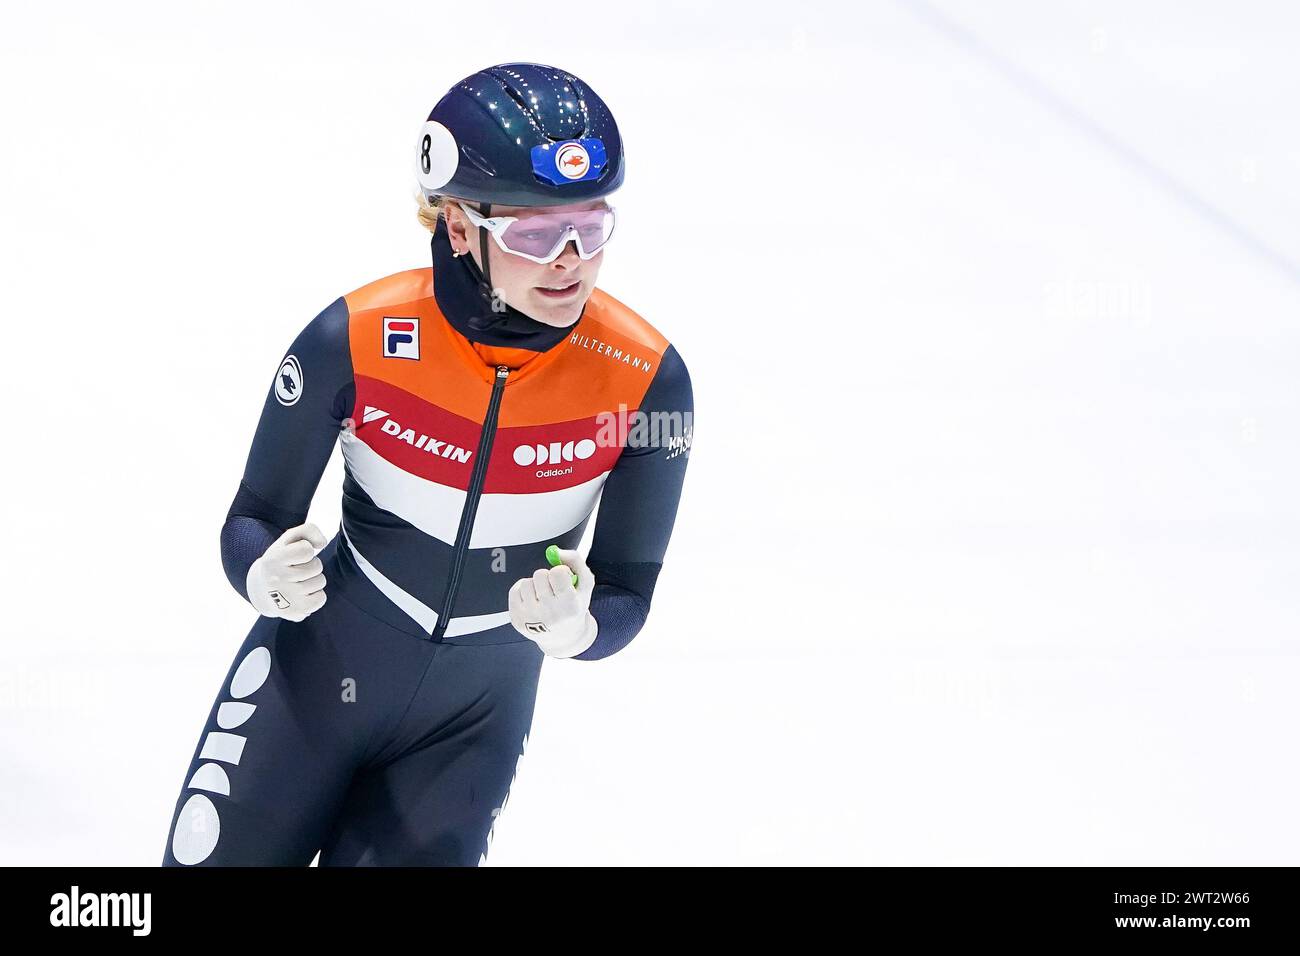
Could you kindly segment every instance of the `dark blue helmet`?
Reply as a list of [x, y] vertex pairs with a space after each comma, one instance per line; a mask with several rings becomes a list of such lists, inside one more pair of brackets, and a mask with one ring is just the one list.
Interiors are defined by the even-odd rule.
[[579, 78], [558, 68], [534, 63], [507, 63], [481, 70], [455, 84], [435, 106], [422, 127], [416, 151], [416, 176], [425, 199], [438, 195], [451, 195], [476, 202], [516, 206], [561, 205], [605, 196], [621, 186], [624, 172], [623, 144], [613, 116], [599, 96]]

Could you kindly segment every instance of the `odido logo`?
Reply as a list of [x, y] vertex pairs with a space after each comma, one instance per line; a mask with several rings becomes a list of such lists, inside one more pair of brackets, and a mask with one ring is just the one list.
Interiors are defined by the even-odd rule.
[[546, 444], [527, 444], [516, 447], [513, 452], [513, 459], [518, 466], [527, 467], [586, 460], [593, 456], [597, 446], [595, 441], [590, 438], [577, 441], [553, 442]]

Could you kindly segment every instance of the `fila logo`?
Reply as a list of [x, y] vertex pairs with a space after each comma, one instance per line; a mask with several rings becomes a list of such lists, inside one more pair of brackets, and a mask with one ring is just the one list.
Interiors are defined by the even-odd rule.
[[533, 445], [520, 445], [513, 451], [513, 458], [516, 464], [525, 467], [589, 459], [596, 451], [596, 441], [589, 439], [584, 439], [579, 441], [557, 442]]
[[414, 317], [384, 317], [383, 340], [383, 355], [387, 358], [419, 359], [419, 319]]
[[389, 417], [386, 411], [368, 405], [363, 408], [362, 424], [384, 419], [381, 428], [383, 432], [416, 448], [437, 456], [466, 464], [472, 456], [472, 451], [442, 440], [435, 439], [428, 435], [416, 432], [411, 428], [405, 428]]

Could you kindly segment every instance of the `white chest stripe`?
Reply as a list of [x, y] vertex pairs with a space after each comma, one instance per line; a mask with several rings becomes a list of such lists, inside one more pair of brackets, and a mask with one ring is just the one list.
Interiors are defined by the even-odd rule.
[[419, 624], [423, 630], [430, 634], [435, 630], [438, 616], [437, 612], [391, 581], [362, 555], [347, 535], [345, 530], [341, 529], [349, 549], [364, 574], [378, 589], [405, 613]]
[[501, 547], [543, 541], [570, 531], [590, 515], [609, 473], [608, 470], [582, 484], [552, 491], [527, 494], [483, 494], [480, 499], [469, 544], [471, 548]]
[[401, 518], [421, 531], [450, 545], [454, 543], [460, 516], [466, 497], [466, 493], [411, 474], [384, 459], [365, 442], [346, 431], [341, 436], [342, 451], [347, 470], [377, 506]]

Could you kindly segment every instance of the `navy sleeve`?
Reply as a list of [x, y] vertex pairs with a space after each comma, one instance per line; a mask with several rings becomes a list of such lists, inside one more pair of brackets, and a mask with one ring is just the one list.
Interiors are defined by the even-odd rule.
[[575, 659], [595, 660], [610, 656], [628, 644], [644, 625], [675, 520], [693, 435], [693, 397], [689, 372], [674, 347], [668, 346], [639, 410], [638, 421], [630, 427], [627, 443], [604, 485], [592, 545], [587, 561], [596, 579], [590, 610], [599, 627], [595, 643]]
[[247, 599], [246, 580], [249, 567], [284, 531], [305, 521], [312, 498], [346, 417], [351, 416], [355, 393], [349, 338], [349, 314], [345, 299], [340, 297], [312, 320], [298, 335], [279, 365], [267, 395], [238, 490], [221, 531], [221, 554], [224, 571], [237, 593]]

